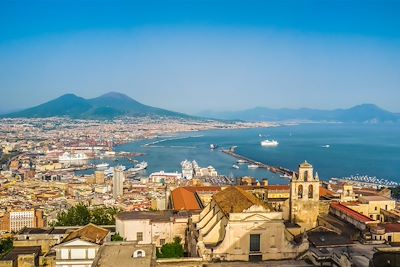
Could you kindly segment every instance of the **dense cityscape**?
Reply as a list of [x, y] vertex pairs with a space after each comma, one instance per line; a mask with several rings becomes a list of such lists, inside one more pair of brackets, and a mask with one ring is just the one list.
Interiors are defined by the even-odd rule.
[[[161, 171], [143, 175], [148, 163], [140, 160], [141, 153], [114, 151], [117, 145], [146, 139], [150, 140], [179, 133], [215, 129], [233, 129], [278, 126], [270, 123], [255, 123], [143, 118], [103, 121], [50, 118], [46, 119], [3, 119], [0, 124], [1, 154], [0, 188], [0, 228], [2, 240], [0, 266], [84, 266], [214, 266], [215, 262], [228, 266], [239, 261], [256, 262], [274, 260], [276, 266], [308, 266], [330, 264], [337, 266], [363, 266], [397, 252], [395, 246], [400, 240], [400, 210], [391, 195], [392, 185], [354, 180], [333, 179], [322, 182], [308, 161], [299, 164], [299, 169], [292, 171], [285, 169], [281, 185], [270, 185], [267, 178], [261, 181], [249, 176], [230, 179], [211, 166], [199, 166], [195, 159], [182, 161], [182, 169], [171, 172]], [[270, 167], [240, 156], [235, 166], [247, 164], [249, 168], [265, 168], [271, 172]], [[115, 161], [115, 167], [106, 163], [94, 164], [95, 159], [106, 159]], [[219, 151], [218, 144], [211, 144], [210, 149], [236, 156], [235, 151]], [[122, 157], [132, 161], [132, 167], [117, 164]], [[92, 170], [92, 174], [77, 174], [82, 170]], [[278, 142], [264, 143], [263, 146], [277, 146]]]
[[242, 0], [1, 0], [0, 5], [0, 267], [400, 267], [400, 1]]

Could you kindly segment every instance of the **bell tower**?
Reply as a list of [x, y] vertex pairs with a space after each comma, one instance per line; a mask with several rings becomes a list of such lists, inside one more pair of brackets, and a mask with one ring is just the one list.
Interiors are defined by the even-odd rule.
[[319, 214], [319, 179], [318, 174], [314, 174], [312, 165], [306, 161], [299, 165], [299, 169], [298, 174], [293, 174], [290, 184], [290, 220], [292, 223], [296, 223], [306, 230], [310, 229], [316, 226], [317, 222], [317, 218]]

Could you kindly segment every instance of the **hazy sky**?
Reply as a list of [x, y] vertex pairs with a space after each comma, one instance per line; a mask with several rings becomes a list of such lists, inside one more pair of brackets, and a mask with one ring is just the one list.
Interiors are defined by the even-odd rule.
[[32, 106], [70, 92], [89, 98], [111, 91], [122, 92], [143, 103], [182, 112], [193, 113], [205, 110], [236, 110], [258, 106], [327, 108], [348, 107], [362, 103], [374, 103], [392, 111], [400, 112], [400, 1], [244, 1], [208, 1], [204, 0], [160, 1], [12, 1], [2, 0], [0, 7], [0, 110]]

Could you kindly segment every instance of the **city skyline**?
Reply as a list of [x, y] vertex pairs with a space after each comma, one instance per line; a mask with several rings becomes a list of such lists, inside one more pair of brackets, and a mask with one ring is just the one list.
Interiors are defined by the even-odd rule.
[[254, 1], [252, 5], [245, 5], [239, 1], [197, 2], [189, 5], [180, 1], [154, 2], [97, 1], [76, 4], [59, 1], [55, 3], [41, 1], [34, 4], [7, 2], [1, 3], [0, 34], [0, 92], [5, 96], [0, 103], [3, 110], [21, 109], [37, 105], [67, 93], [73, 93], [86, 98], [97, 96], [110, 91], [117, 91], [128, 95], [140, 102], [167, 109], [192, 114], [207, 110], [223, 111], [241, 110], [258, 106], [274, 108], [299, 108], [304, 107], [322, 109], [346, 108], [363, 103], [372, 103], [393, 112], [399, 112], [397, 101], [400, 97], [400, 75], [396, 72], [400, 67], [400, 20], [396, 15], [400, 4], [390, 1], [379, 4], [375, 2], [312, 2], [266, 3]]

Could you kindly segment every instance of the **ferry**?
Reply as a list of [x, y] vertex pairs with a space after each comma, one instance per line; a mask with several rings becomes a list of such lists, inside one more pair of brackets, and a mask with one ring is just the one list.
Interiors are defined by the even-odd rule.
[[131, 168], [127, 170], [130, 172], [138, 172], [143, 170], [147, 168], [148, 167], [148, 163], [144, 161], [142, 161], [142, 162], [135, 165], [134, 168]]
[[270, 140], [266, 139], [268, 140], [261, 141], [261, 145], [267, 147], [274, 147], [279, 145], [279, 143], [275, 140]]
[[237, 165], [235, 164], [234, 164], [233, 163], [232, 168], [237, 169], [241, 168]]

